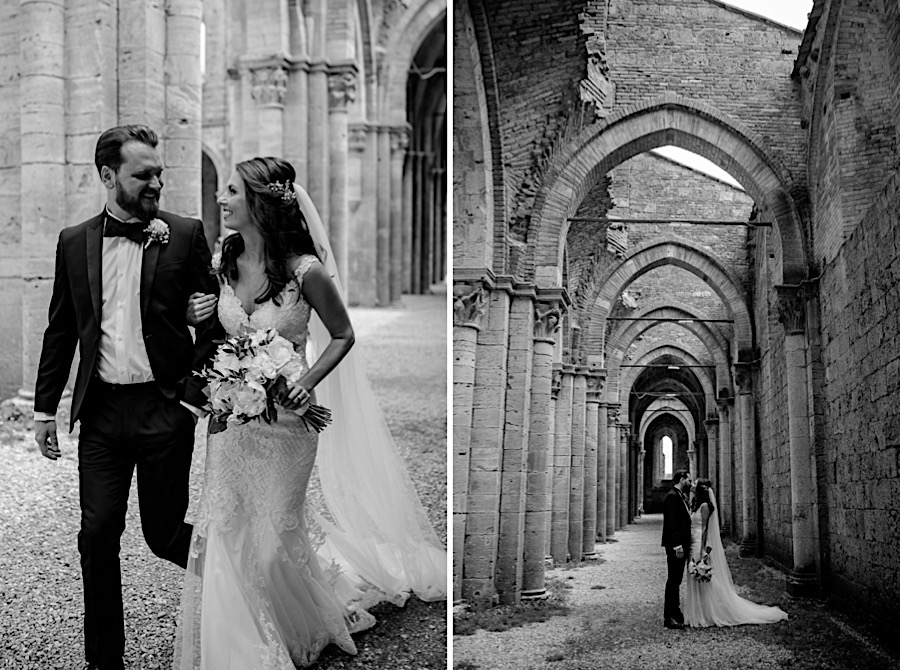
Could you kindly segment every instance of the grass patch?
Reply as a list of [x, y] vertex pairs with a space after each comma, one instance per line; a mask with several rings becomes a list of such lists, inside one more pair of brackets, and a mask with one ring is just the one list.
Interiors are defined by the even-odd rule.
[[545, 585], [549, 595], [546, 599], [523, 601], [516, 605], [503, 605], [476, 612], [468, 611], [453, 615], [453, 635], [471, 635], [480, 629], [493, 632], [500, 632], [531, 623], [542, 622], [556, 616], [566, 616], [570, 611], [565, 602], [565, 590], [570, 587], [563, 580], [551, 577], [546, 580]]

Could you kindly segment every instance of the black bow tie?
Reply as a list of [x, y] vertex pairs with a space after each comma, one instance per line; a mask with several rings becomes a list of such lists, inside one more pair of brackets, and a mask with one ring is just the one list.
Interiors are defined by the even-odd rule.
[[138, 244], [142, 244], [144, 239], [144, 224], [141, 220], [130, 223], [124, 222], [111, 216], [107, 215], [103, 235], [105, 237], [125, 237]]

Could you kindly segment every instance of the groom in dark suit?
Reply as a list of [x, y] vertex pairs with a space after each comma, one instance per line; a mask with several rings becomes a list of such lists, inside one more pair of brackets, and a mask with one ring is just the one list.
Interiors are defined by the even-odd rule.
[[679, 469], [673, 475], [674, 486], [665, 497], [664, 501], [662, 545], [666, 550], [668, 574], [665, 590], [664, 623], [665, 628], [684, 629], [684, 617], [680, 607], [680, 589], [691, 542], [691, 522], [688, 497], [691, 485], [690, 472], [685, 469]]
[[225, 336], [216, 317], [198, 324], [194, 341], [185, 318], [189, 296], [194, 292], [218, 294], [218, 284], [209, 273], [210, 254], [200, 221], [159, 211], [163, 169], [155, 131], [143, 125], [115, 127], [103, 133], [96, 144], [95, 163], [108, 194], [104, 212], [60, 233], [56, 254], [55, 277], [35, 389], [35, 438], [43, 455], [53, 461], [60, 456], [55, 417], [78, 344], [80, 358], [71, 407], [70, 431], [81, 420], [78, 448], [81, 527], [78, 537], [85, 596], [85, 651], [89, 669], [121, 670], [125, 646], [119, 551], [131, 480], [136, 466], [143, 537], [154, 554], [185, 567], [192, 529], [184, 520], [195, 426], [205, 400], [202, 379], [192, 375], [215, 353], [214, 339]]

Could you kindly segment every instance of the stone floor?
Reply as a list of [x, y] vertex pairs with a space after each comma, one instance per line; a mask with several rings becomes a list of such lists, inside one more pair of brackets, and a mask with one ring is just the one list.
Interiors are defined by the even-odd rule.
[[[0, 420], [0, 670], [79, 670], [83, 667], [81, 579], [76, 541], [79, 520], [76, 446], [74, 435], [60, 434], [63, 456], [55, 463], [40, 457], [27, 422]], [[403, 305], [386, 309], [350, 309], [360, 360], [364, 361], [375, 393], [430, 518], [442, 540], [446, 541], [447, 489], [446, 448], [447, 386], [446, 365], [447, 295], [404, 296]], [[121, 553], [127, 629], [126, 667], [130, 670], [171, 668], [172, 644], [182, 576], [179, 568], [153, 557], [142, 538], [136, 492], [133, 485]], [[359, 653], [352, 657], [330, 646], [315, 667], [336, 670], [437, 670], [447, 667], [447, 604], [411, 599], [403, 609], [384, 603], [373, 611], [380, 622], [374, 628], [355, 637]], [[205, 453], [204, 424], [200, 423], [191, 474], [192, 510], [198, 500]]]
[[729, 545], [727, 555], [739, 594], [756, 602], [779, 605], [791, 615], [789, 621], [769, 625], [726, 628], [671, 630], [662, 627], [663, 594], [666, 575], [665, 556], [660, 544], [662, 515], [647, 515], [616, 533], [613, 542], [598, 545], [599, 560], [547, 571], [547, 585], [562, 594], [570, 609], [568, 614], [500, 632], [477, 631], [474, 635], [453, 637], [452, 666], [458, 670], [485, 670], [664, 669], [683, 668], [694, 670], [709, 668], [738, 669], [813, 668], [900, 668], [900, 657], [860, 631], [853, 622], [826, 607], [821, 601], [791, 600], [783, 592], [783, 575], [756, 559], [737, 559], [737, 546]]

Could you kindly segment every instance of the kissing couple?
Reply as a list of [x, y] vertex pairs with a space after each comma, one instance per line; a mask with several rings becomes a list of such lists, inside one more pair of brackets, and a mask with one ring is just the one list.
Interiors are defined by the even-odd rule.
[[[664, 612], [664, 627], [672, 629], [682, 629], [686, 627], [732, 626], [736, 625], [773, 623], [788, 619], [787, 613], [777, 607], [760, 605], [740, 597], [735, 590], [721, 540], [716, 499], [710, 479], [700, 478], [693, 487], [689, 470], [675, 470], [673, 477], [674, 485], [664, 500], [662, 545], [666, 551], [668, 574], [665, 589]], [[680, 607], [680, 586], [687, 573], [686, 593], [684, 613]]]

